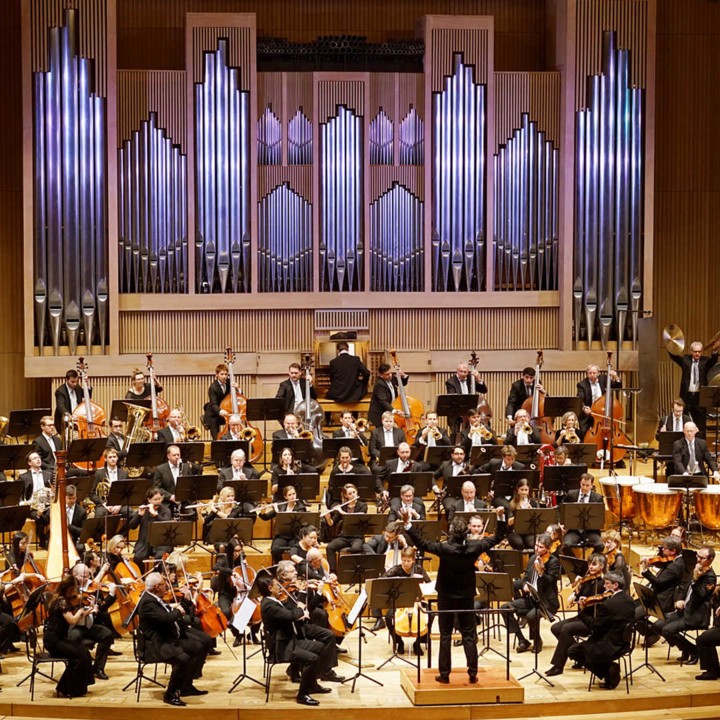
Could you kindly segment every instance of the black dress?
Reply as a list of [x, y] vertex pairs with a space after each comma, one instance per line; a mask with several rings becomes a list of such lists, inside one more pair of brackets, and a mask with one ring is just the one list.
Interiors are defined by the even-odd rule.
[[92, 659], [88, 648], [76, 642], [72, 642], [66, 639], [70, 626], [63, 615], [69, 610], [67, 602], [64, 598], [58, 598], [52, 602], [45, 625], [44, 636], [45, 648], [52, 657], [65, 658], [69, 659], [65, 670], [58, 682], [56, 688], [58, 692], [70, 697], [80, 697], [87, 694], [89, 685], [94, 684], [92, 665]]

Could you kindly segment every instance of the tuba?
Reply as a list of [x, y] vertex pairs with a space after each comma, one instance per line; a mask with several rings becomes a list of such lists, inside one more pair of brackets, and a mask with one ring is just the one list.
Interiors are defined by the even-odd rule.
[[127, 402], [123, 404], [127, 407], [127, 430], [121, 451], [126, 454], [133, 443], [142, 442], [150, 442], [152, 439], [152, 434], [148, 429], [142, 426], [150, 409]]

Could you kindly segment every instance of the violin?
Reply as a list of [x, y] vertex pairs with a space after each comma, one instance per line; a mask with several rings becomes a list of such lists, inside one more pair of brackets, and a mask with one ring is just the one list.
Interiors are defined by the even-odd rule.
[[[578, 603], [580, 598], [580, 592], [583, 585], [589, 582], [602, 578], [603, 574], [602, 570], [595, 572], [588, 571], [584, 576], [578, 576], [572, 584], [572, 598], [568, 602], [568, 606], [571, 607]], [[583, 602], [583, 606], [587, 603]]]
[[583, 610], [590, 606], [597, 604], [612, 596], [615, 592], [611, 590], [608, 590], [593, 596], [585, 598], [581, 598], [579, 601], [579, 607]]
[[656, 556], [651, 558], [646, 561], [648, 566], [657, 567], [664, 567], [670, 563], [674, 562], [674, 558], [670, 558], [664, 557]]
[[606, 555], [606, 565], [609, 570], [615, 563], [616, 558], [618, 553], [619, 552], [617, 548], [613, 548], [615, 549], [609, 551]]

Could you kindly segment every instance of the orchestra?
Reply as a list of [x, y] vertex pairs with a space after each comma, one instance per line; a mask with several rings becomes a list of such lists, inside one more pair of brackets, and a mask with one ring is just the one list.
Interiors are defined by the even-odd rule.
[[[123, 653], [124, 639], [132, 630], [144, 634], [148, 656], [173, 666], [163, 701], [181, 707], [189, 696], [205, 694], [193, 684], [208, 656], [223, 653], [214, 646], [228, 633], [234, 647], [260, 640], [261, 622], [278, 658], [288, 661], [288, 678], [299, 683], [297, 702], [316, 706], [314, 695], [330, 691], [317, 681], [342, 681], [335, 671], [340, 643], [349, 631], [344, 587], [337, 580], [340, 555], [385, 555], [385, 577], [419, 577], [435, 586], [439, 607], [440, 647], [437, 683], [446, 684], [451, 673], [452, 632], [460, 632], [470, 684], [477, 681], [477, 624], [484, 607], [475, 596], [474, 573], [492, 571], [492, 551], [507, 547], [520, 553], [521, 567], [511, 576], [514, 598], [501, 607], [509, 633], [518, 639], [513, 652], [543, 652], [542, 618], [551, 619], [549, 636], [555, 638], [547, 677], [563, 674], [569, 658], [579, 667], [592, 667], [610, 689], [618, 683], [613, 662], [598, 661], [590, 650], [608, 636], [616, 644], [631, 601], [633, 622], [648, 648], [662, 639], [679, 650], [681, 664], [701, 664], [700, 681], [720, 678], [716, 649], [720, 636], [710, 625], [719, 611], [713, 545], [700, 545], [693, 566], [686, 566], [678, 533], [687, 536], [687, 520], [661, 541], [659, 556], [642, 559], [639, 570], [665, 616], [653, 617], [644, 603], [635, 600], [629, 556], [623, 555], [623, 529], [610, 518], [599, 528], [561, 526], [557, 503], [604, 503], [606, 499], [594, 489], [595, 471], [579, 472], [565, 493], [547, 493], [522, 473], [538, 466], [533, 453], [545, 453], [551, 464], [575, 470], [571, 452], [593, 425], [603, 393], [622, 384], [614, 369], [601, 377], [597, 365], [590, 365], [578, 387], [579, 409], [555, 418], [554, 443], [542, 446], [540, 427], [524, 402], [548, 391], [535, 380], [540, 368], [525, 368], [508, 396], [507, 432], [491, 430], [489, 416], [473, 407], [462, 418], [444, 418], [429, 410], [412, 436], [395, 422], [406, 415], [401, 401], [410, 376], [381, 364], [371, 403], [371, 424], [350, 409], [337, 414], [337, 431], [323, 428], [322, 438], [360, 439], [361, 456], [340, 446], [331, 470], [321, 473], [319, 495], [310, 495], [294, 475], [319, 475], [315, 460], [298, 453], [292, 441], [313, 438], [303, 404], [318, 397], [307, 364], [292, 363], [277, 393], [286, 414], [272, 439], [289, 441], [269, 466], [270, 448], [250, 465], [245, 449], [234, 449], [225, 463], [204, 460], [200, 467], [182, 460], [187, 420], [179, 405], [170, 410], [149, 438], [163, 448], [157, 467], [128, 468], [124, 422], [114, 417], [107, 427], [107, 447], [101, 461], [85, 470], [67, 467], [67, 478], [91, 474], [90, 482], [64, 486], [61, 524], [83, 557], [60, 578], [49, 582], [30, 549], [32, 539], [18, 527], [5, 551], [5, 570], [0, 576], [0, 654], [16, 654], [28, 623], [44, 630], [46, 651], [69, 662], [55, 689], [60, 697], [83, 697], [96, 680], [107, 680], [108, 659]], [[19, 505], [30, 504], [29, 523], [37, 546], [51, 554], [52, 505], [67, 439], [57, 434], [52, 416], [44, 416], [22, 475]], [[189, 575], [170, 535], [166, 545], [151, 546], [152, 523], [178, 521], [181, 508], [174, 495], [179, 476], [213, 474], [215, 494], [199, 498], [187, 509], [197, 509], [197, 543], [212, 556], [208, 572]], [[683, 428], [672, 458], [676, 474], [717, 479], [717, 460], [679, 399], [659, 422], [658, 433]], [[217, 366], [206, 410], [206, 428], [213, 437], [227, 427], [224, 440], [249, 440], [244, 416], [223, 410], [223, 401], [233, 393], [227, 362]], [[67, 419], [91, 392], [83, 375], [70, 370], [57, 394], [70, 448], [76, 423]], [[395, 653], [404, 654], [405, 642], [399, 613], [369, 609], [375, 633], [387, 628]], [[210, 546], [213, 522], [250, 517], [253, 544], [235, 534]], [[140, 504], [108, 505], [113, 483], [139, 478], [145, 498]], [[556, 519], [545, 532], [516, 532], [517, 511], [556, 511]], [[382, 534], [343, 529], [347, 516], [383, 514]], [[463, 361], [447, 383], [454, 393], [466, 394], [480, 374]], [[164, 389], [135, 368], [128, 397], [140, 400]], [[115, 535], [98, 534], [80, 545], [84, 524], [91, 518], [120, 521]], [[585, 546], [593, 551], [572, 583], [565, 579], [559, 558], [581, 559]], [[431, 468], [414, 458], [428, 447], [447, 448], [441, 463]], [[437, 518], [448, 539], [424, 537], [416, 524]], [[353, 481], [356, 475], [368, 476], [378, 506], [372, 508]], [[410, 473], [398, 496], [391, 497], [385, 483], [392, 473]], [[494, 480], [504, 471], [514, 471], [509, 495], [494, 493]], [[243, 633], [236, 624], [242, 604], [252, 599], [256, 608]], [[47, 588], [39, 611], [25, 612], [24, 605], [37, 587]], [[491, 537], [478, 514], [490, 508], [497, 516], [497, 529]], [[424, 497], [413, 484], [415, 473], [428, 475], [432, 492]], [[244, 483], [261, 481], [262, 498], [248, 499]], [[423, 552], [439, 557], [437, 571], [423, 568]], [[287, 513], [311, 515], [293, 524], [276, 524]], [[423, 655], [422, 641], [412, 633], [412, 654]], [[479, 445], [482, 462], [474, 467], [469, 454]], [[416, 611], [424, 617], [432, 606], [425, 598]], [[380, 453], [390, 446], [394, 456], [380, 464]], [[325, 489], [332, 478], [337, 498]], [[490, 475], [484, 490], [477, 476]], [[473, 513], [471, 522], [456, 514]], [[210, 617], [221, 618], [211, 629]]]

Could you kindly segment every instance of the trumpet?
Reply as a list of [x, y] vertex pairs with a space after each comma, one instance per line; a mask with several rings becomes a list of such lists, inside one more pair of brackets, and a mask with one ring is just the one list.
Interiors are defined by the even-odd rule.
[[241, 431], [240, 436], [242, 440], [248, 441], [252, 443], [255, 439], [257, 435], [257, 431], [253, 428], [247, 427]]
[[436, 427], [431, 427], [433, 428], [428, 428], [428, 436], [432, 437], [435, 441], [439, 441], [442, 437], [442, 432]]
[[352, 426], [352, 429], [359, 433], [363, 433], [367, 430], [369, 423], [367, 418], [358, 418]]
[[529, 435], [532, 434], [532, 427], [529, 422], [525, 422], [519, 426], [518, 430], [524, 432]]
[[580, 441], [579, 437], [576, 432], [574, 427], [572, 427], [568, 429], [567, 428], [564, 437], [564, 442], [573, 444], [581, 442]]
[[484, 440], [490, 440], [493, 436], [492, 431], [489, 430], [483, 423], [478, 424], [480, 425], [472, 426], [469, 431], [470, 436], [479, 435]]

